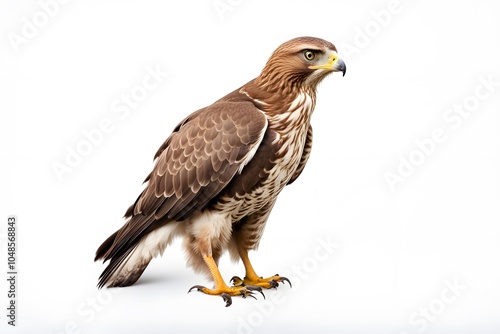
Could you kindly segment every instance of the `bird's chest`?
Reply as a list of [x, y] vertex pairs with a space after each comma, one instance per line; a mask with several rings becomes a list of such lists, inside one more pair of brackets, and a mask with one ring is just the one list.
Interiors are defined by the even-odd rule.
[[278, 195], [287, 184], [295, 172], [300, 163], [307, 134], [307, 128], [303, 129], [302, 127], [291, 132], [286, 136], [280, 136], [276, 153], [273, 160], [270, 160], [269, 168], [262, 170], [259, 174], [260, 180], [249, 192], [243, 193], [239, 193], [223, 198], [221, 202], [231, 215], [233, 222], [237, 222], [242, 218], [257, 212], [267, 211], [271, 209]]
[[233, 211], [235, 221], [242, 217], [265, 208], [271, 207], [279, 193], [288, 183], [299, 166], [303, 153], [308, 131], [310, 124], [310, 116], [313, 106], [309, 99], [304, 98], [296, 104], [292, 104], [288, 111], [279, 115], [269, 119], [269, 130], [274, 133], [272, 155], [270, 156], [259, 156], [258, 158], [269, 160], [270, 163], [260, 173], [260, 180], [251, 191], [247, 192], [241, 197], [233, 198], [234, 203], [237, 203], [237, 209]]
[[271, 192], [276, 192], [276, 194], [284, 188], [298, 167], [300, 163], [303, 152], [309, 123], [307, 126], [296, 127], [292, 129], [284, 135], [280, 135], [275, 159], [273, 161], [273, 166], [269, 171], [267, 176], [263, 183], [263, 187], [268, 187]]
[[286, 112], [274, 117], [269, 120], [269, 125], [271, 129], [275, 129], [278, 137], [276, 141], [276, 151], [273, 168], [269, 172], [266, 184], [276, 188], [278, 192], [286, 185], [299, 165], [301, 160], [310, 123], [310, 118], [314, 107], [313, 102], [309, 95], [305, 94], [300, 94], [291, 104]]

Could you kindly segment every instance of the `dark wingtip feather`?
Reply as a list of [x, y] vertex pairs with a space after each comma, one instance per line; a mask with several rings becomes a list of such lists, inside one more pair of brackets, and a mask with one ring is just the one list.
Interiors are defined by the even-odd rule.
[[[107, 285], [110, 278], [111, 278], [114, 273], [120, 266], [127, 257], [131, 251], [133, 249], [130, 249], [125, 252], [119, 256], [115, 258], [112, 258], [110, 262], [103, 272], [101, 273], [97, 287], [100, 289]], [[111, 284], [107, 286], [111, 287], [116, 286]]]
[[129, 248], [127, 251], [117, 257], [111, 259], [109, 264], [102, 273], [99, 278], [97, 287], [100, 289], [106, 286], [109, 288], [116, 287], [126, 287], [134, 284], [141, 276], [145, 270], [149, 263], [149, 260], [137, 264], [133, 271], [129, 273], [125, 276], [119, 276], [110, 281], [116, 271], [120, 269], [123, 264], [127, 259], [134, 248]]
[[106, 254], [112, 246], [114, 242], [117, 235], [118, 231], [114, 233], [104, 241], [98, 249], [97, 248], [96, 255], [94, 261], [97, 261], [104, 258]]

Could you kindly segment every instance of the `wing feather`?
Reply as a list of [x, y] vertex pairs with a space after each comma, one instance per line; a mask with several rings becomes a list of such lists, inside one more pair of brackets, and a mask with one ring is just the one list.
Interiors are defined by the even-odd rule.
[[139, 240], [141, 236], [171, 220], [181, 221], [187, 219], [195, 212], [202, 209], [224, 189], [237, 173], [241, 173], [245, 164], [249, 163], [259, 146], [267, 130], [267, 118], [252, 102], [217, 102], [194, 113], [179, 124], [155, 155], [156, 163], [152, 171], [146, 179], [147, 185], [134, 204], [127, 211], [126, 216], [130, 220], [118, 232], [113, 245], [104, 257], [105, 261], [124, 253]]

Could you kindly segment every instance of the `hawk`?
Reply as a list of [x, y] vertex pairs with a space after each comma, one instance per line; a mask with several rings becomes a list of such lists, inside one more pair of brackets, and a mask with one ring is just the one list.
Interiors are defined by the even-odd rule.
[[[195, 271], [207, 273], [214, 283], [213, 289], [196, 284], [188, 291], [197, 290], [209, 295], [221, 295], [228, 307], [232, 302], [231, 296], [253, 296], [256, 291], [262, 293], [262, 288], [276, 288], [279, 282], [290, 282], [287, 278], [276, 275], [264, 279], [256, 273], [249, 259], [248, 252], [257, 248], [270, 213], [281, 190], [296, 180], [302, 172], [311, 152], [312, 138], [311, 116], [315, 106], [317, 85], [330, 73], [340, 71], [345, 75], [346, 67], [333, 44], [322, 39], [310, 37], [299, 37], [286, 42], [274, 51], [259, 76], [212, 104], [193, 113], [180, 122], [156, 153], [154, 168], [145, 181], [146, 187], [125, 213], [126, 222], [123, 227], [107, 238], [97, 250], [95, 260], [109, 261], [99, 280], [98, 287], [125, 287], [135, 283], [155, 256], [162, 254], [175, 237], [182, 237], [187, 255], [187, 262]], [[226, 250], [235, 259], [241, 259], [245, 268], [244, 279], [234, 276], [227, 286], [218, 268], [218, 261]]]

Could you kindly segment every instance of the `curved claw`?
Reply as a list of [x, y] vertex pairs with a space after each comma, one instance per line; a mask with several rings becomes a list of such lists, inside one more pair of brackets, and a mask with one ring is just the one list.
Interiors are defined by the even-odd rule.
[[230, 295], [226, 293], [222, 293], [221, 296], [226, 304], [225, 307], [228, 307], [232, 305], [232, 299]]
[[255, 286], [248, 286], [245, 288], [251, 292], [250, 295], [251, 296], [255, 299], [257, 299], [252, 295], [252, 291], [256, 291], [260, 293], [262, 294], [260, 295], [262, 295], [264, 299], [266, 299], [265, 294], [263, 292], [261, 287]]
[[273, 279], [273, 280], [268, 281], [268, 282], [271, 286], [271, 288], [277, 289], [277, 288], [279, 285], [278, 281], [277, 281]]
[[230, 279], [230, 283], [233, 283], [234, 284], [236, 280], [243, 281], [240, 277], [236, 276], [234, 276]]
[[257, 299], [252, 292], [248, 292], [245, 296], [245, 294], [242, 294], [243, 298], [245, 299], [247, 296], [252, 298], [256, 300], [257, 300]]
[[292, 285], [289, 279], [285, 277], [280, 277], [281, 282], [284, 284], [284, 282], [287, 282], [290, 286], [291, 289], [292, 287]]
[[189, 293], [194, 289], [197, 289], [198, 291], [202, 291], [200, 290], [207, 288], [205, 287], [200, 285], [196, 285], [192, 287], [188, 290], [188, 294]]

